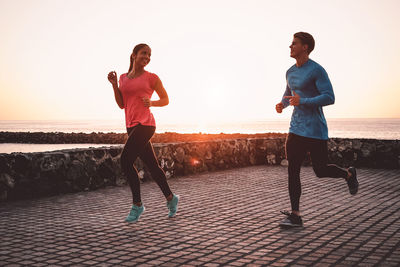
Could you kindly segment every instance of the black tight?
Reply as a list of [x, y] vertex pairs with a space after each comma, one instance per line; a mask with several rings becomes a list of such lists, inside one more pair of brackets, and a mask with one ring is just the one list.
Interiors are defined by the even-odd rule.
[[302, 164], [308, 150], [310, 153], [313, 169], [317, 177], [346, 178], [347, 176], [347, 171], [332, 164], [327, 164], [328, 158], [327, 140], [322, 140], [304, 137], [289, 133], [286, 142], [286, 150], [287, 158], [289, 163], [288, 170], [289, 179], [288, 183], [291, 206], [293, 211], [299, 211], [299, 204], [301, 193], [300, 170]]
[[125, 144], [124, 148], [121, 155], [121, 162], [122, 170], [126, 176], [132, 192], [133, 202], [136, 203], [141, 203], [140, 182], [137, 171], [134, 165], [135, 160], [139, 157], [146, 165], [149, 169], [152, 177], [161, 189], [165, 197], [167, 197], [172, 194], [166, 179], [165, 173], [164, 172], [159, 165], [150, 140], [155, 131], [155, 127], [151, 126], [144, 126], [140, 124], [127, 129], [129, 137]]

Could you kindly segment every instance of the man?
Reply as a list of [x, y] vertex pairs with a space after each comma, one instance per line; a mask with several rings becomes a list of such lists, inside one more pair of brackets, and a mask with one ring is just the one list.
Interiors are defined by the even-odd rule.
[[289, 69], [286, 74], [287, 86], [281, 102], [276, 105], [276, 112], [281, 113], [283, 109], [290, 105], [294, 106], [290, 126], [289, 133], [286, 142], [286, 154], [288, 161], [288, 185], [292, 211], [290, 212], [281, 212], [288, 217], [279, 224], [284, 227], [299, 227], [303, 225], [299, 208], [299, 204], [301, 193], [300, 169], [307, 152], [310, 152], [313, 169], [317, 177], [321, 177], [344, 178], [347, 182], [350, 194], [354, 195], [357, 193], [359, 184], [357, 180], [355, 167], [351, 167], [345, 170], [335, 165], [328, 165], [328, 151], [327, 147], [328, 135], [328, 130], [322, 107], [328, 105], [333, 104], [335, 99], [331, 83], [324, 68], [314, 61], [309, 58], [309, 54], [313, 51], [315, 44], [313, 37], [309, 33], [299, 32], [294, 35], [292, 44], [290, 46], [290, 56], [296, 60], [296, 64]]

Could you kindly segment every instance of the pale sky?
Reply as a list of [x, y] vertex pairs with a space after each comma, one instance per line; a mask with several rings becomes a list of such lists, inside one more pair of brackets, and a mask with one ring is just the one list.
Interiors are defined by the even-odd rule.
[[0, 120], [119, 119], [123, 123], [124, 114], [115, 103], [112, 87], [107, 79], [108, 72], [114, 70], [120, 75], [128, 70], [129, 58], [134, 46], [139, 43], [147, 43], [152, 49], [152, 60], [146, 69], [160, 77], [169, 95], [170, 103], [168, 107], [152, 108], [157, 122], [171, 123], [190, 122], [226, 122], [289, 118], [293, 109], [287, 108], [282, 115], [275, 112], [275, 104], [279, 102], [285, 90], [285, 73], [295, 62], [289, 55], [289, 46], [295, 32], [304, 31], [311, 33], [316, 41], [316, 47], [309, 57], [325, 67], [332, 82], [336, 98], [336, 104], [323, 108], [327, 118], [400, 118], [400, 69], [398, 65], [400, 58], [400, 20], [397, 13], [400, 9], [400, 0], [365, 1], [308, 1], [226, 0], [139, 1], [65, 0], [0, 0]]

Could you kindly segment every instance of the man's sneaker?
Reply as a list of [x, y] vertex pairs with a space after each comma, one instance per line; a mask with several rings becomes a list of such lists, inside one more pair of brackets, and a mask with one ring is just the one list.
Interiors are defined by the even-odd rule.
[[351, 167], [347, 169], [350, 173], [351, 174], [349, 178], [347, 179], [346, 179], [348, 186], [350, 194], [353, 195], [357, 194], [359, 185], [359, 183], [357, 179], [356, 169], [353, 167]]
[[179, 195], [177, 195], [173, 194], [173, 198], [169, 201], [167, 201], [167, 206], [169, 210], [168, 217], [173, 217], [176, 213], [178, 209], [178, 207]]
[[125, 220], [125, 221], [130, 223], [137, 222], [139, 219], [141, 215], [145, 210], [145, 208], [142, 204], [140, 207], [133, 204], [131, 210], [129, 214]]
[[280, 226], [285, 227], [302, 227], [303, 225], [303, 223], [301, 217], [287, 211], [281, 211], [281, 213], [287, 216], [287, 218], [283, 220], [280, 224]]

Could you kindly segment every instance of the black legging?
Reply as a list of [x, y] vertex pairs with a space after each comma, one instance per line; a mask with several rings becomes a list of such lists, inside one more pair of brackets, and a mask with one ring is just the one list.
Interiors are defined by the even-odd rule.
[[125, 144], [124, 148], [121, 155], [121, 161], [122, 169], [127, 178], [129, 184], [132, 192], [133, 202], [136, 203], [141, 203], [140, 182], [137, 171], [134, 165], [135, 160], [139, 157], [147, 166], [149, 168], [151, 175], [162, 191], [165, 197], [169, 196], [172, 193], [170, 189], [164, 172], [159, 165], [150, 140], [155, 131], [155, 126], [144, 126], [140, 124], [127, 129], [129, 137]]
[[288, 183], [291, 206], [293, 211], [299, 211], [299, 204], [301, 193], [300, 169], [308, 150], [310, 153], [313, 169], [317, 177], [346, 178], [347, 176], [347, 171], [333, 164], [327, 164], [328, 160], [328, 155], [327, 140], [322, 140], [311, 138], [303, 137], [295, 134], [289, 133], [286, 142], [286, 150], [287, 158], [289, 163], [288, 170], [289, 179]]

